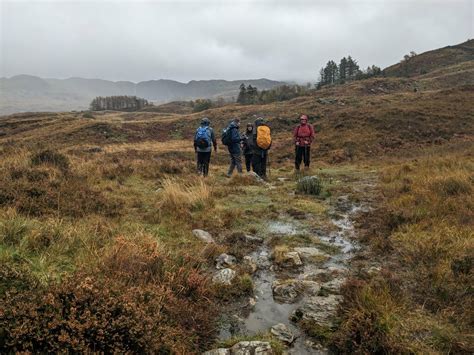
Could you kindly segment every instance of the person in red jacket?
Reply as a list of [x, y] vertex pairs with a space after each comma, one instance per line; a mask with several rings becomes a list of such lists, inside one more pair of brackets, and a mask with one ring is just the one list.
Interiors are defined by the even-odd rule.
[[303, 113], [300, 117], [300, 124], [295, 128], [293, 132], [295, 147], [295, 168], [298, 172], [302, 161], [303, 160], [305, 168], [309, 168], [310, 162], [310, 147], [315, 135], [314, 128], [308, 122], [308, 116]]

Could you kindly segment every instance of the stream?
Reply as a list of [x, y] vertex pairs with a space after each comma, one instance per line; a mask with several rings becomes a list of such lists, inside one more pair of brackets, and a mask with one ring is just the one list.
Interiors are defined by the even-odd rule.
[[[296, 338], [288, 347], [288, 354], [325, 354], [329, 352], [319, 344], [314, 342], [305, 335], [291, 319], [295, 311], [309, 307], [313, 311], [312, 305], [306, 305], [315, 297], [321, 300], [321, 296], [304, 292], [294, 302], [288, 303], [279, 302], [274, 299], [274, 292], [272, 288], [273, 281], [290, 279], [315, 284], [316, 279], [322, 287], [328, 287], [331, 294], [338, 294], [338, 288], [344, 282], [348, 269], [348, 262], [354, 254], [358, 247], [354, 240], [355, 233], [352, 218], [361, 208], [350, 202], [348, 196], [341, 196], [336, 201], [329, 214], [335, 230], [326, 231], [318, 230], [308, 230], [298, 221], [286, 216], [268, 222], [267, 229], [268, 233], [279, 238], [300, 234], [309, 234], [314, 242], [301, 250], [318, 248], [323, 244], [337, 247], [337, 251], [327, 256], [326, 260], [321, 263], [312, 262], [310, 258], [303, 259], [303, 267], [282, 270], [271, 261], [272, 250], [268, 243], [269, 238], [265, 238], [265, 242], [249, 255], [256, 261], [258, 269], [253, 276], [255, 295], [255, 303], [248, 313], [238, 318], [238, 324], [231, 324], [224, 322], [220, 335], [220, 339], [226, 339], [232, 336], [241, 335], [253, 335], [267, 332], [276, 324], [283, 323]], [[315, 319], [327, 317], [327, 313], [336, 308], [335, 306], [327, 310], [316, 311], [310, 314]], [[339, 301], [339, 295], [328, 299], [337, 299], [336, 306]]]

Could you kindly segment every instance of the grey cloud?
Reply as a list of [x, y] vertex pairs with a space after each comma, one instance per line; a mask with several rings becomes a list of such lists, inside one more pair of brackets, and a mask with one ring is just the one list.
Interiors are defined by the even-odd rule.
[[134, 81], [165, 78], [185, 81], [210, 78], [237, 79], [266, 77], [279, 80], [314, 81], [321, 66], [329, 59], [337, 60], [350, 53], [363, 66], [374, 64], [384, 67], [398, 61], [404, 54], [412, 50], [419, 52], [464, 41], [473, 35], [473, 0], [435, 1], [404, 1], [384, 0], [362, 1], [289, 1], [180, 1], [130, 2], [102, 1], [65, 2], [1, 1], [1, 58], [0, 76], [10, 76], [23, 73], [47, 77], [68, 77], [75, 76]]

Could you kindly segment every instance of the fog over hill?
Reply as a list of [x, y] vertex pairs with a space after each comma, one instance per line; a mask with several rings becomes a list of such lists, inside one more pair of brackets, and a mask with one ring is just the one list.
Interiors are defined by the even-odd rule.
[[9, 78], [0, 78], [0, 114], [6, 114], [29, 111], [58, 111], [81, 110], [87, 109], [90, 102], [95, 96], [129, 95], [135, 95], [154, 102], [162, 103], [177, 100], [190, 100], [198, 98], [218, 98], [231, 99], [237, 96], [240, 84], [256, 86], [259, 90], [266, 89], [285, 84], [282, 82], [265, 79], [241, 80], [230, 81], [222, 80], [209, 80], [191, 81], [187, 83], [164, 79], [145, 81], [135, 83], [128, 81], [120, 81], [116, 82], [98, 79], [71, 78], [67, 79], [52, 79], [26, 75], [19, 75]]

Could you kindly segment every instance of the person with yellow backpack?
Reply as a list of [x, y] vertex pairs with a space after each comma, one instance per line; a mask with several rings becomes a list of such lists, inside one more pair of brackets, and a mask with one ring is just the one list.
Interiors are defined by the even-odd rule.
[[265, 180], [267, 177], [267, 168], [268, 152], [272, 145], [271, 130], [269, 126], [265, 120], [261, 116], [255, 120], [255, 131], [253, 137], [253, 142], [254, 150], [252, 160], [252, 167], [255, 173]]

